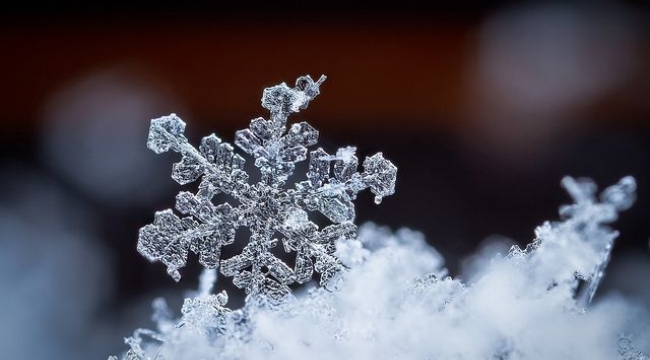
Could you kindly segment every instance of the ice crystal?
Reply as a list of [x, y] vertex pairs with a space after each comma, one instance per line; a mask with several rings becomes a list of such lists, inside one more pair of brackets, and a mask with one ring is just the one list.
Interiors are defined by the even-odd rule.
[[[310, 152], [307, 179], [288, 186], [287, 181], [295, 169], [295, 164], [308, 158], [307, 148], [317, 143], [319, 132], [305, 121], [287, 126], [288, 116], [305, 108], [318, 95], [325, 76], [314, 82], [308, 75], [298, 78], [293, 89], [284, 83], [263, 90], [262, 104], [270, 113], [270, 119], [258, 118], [251, 120], [249, 128], [236, 132], [235, 144], [254, 159], [262, 177], [258, 183], [249, 183], [249, 176], [244, 170], [244, 158], [236, 154], [233, 147], [213, 134], [203, 138], [197, 150], [184, 137], [185, 123], [175, 114], [152, 120], [147, 146], [157, 154], [171, 150], [182, 154], [182, 160], [173, 166], [172, 178], [182, 185], [201, 179], [197, 193], [181, 191], [176, 198], [176, 209], [185, 217], [179, 217], [170, 209], [156, 212], [153, 223], [140, 229], [138, 251], [151, 261], [160, 261], [166, 265], [169, 274], [177, 281], [181, 278], [179, 269], [185, 266], [189, 250], [197, 253], [201, 264], [210, 270], [219, 267], [221, 274], [233, 278], [233, 283], [250, 295], [262, 295], [277, 304], [290, 292], [288, 285], [312, 280], [314, 270], [320, 274], [321, 284], [326, 287], [335, 287], [344, 266], [334, 254], [337, 240], [354, 238], [356, 233], [354, 203], [357, 193], [367, 188], [373, 193], [377, 204], [385, 197], [394, 193], [397, 168], [379, 153], [364, 160], [362, 173], [357, 170], [359, 163], [354, 147], [341, 148], [333, 155], [320, 148]], [[221, 259], [221, 248], [234, 242], [237, 229], [247, 227], [251, 234], [242, 252], [228, 259]], [[294, 269], [270, 252], [280, 241], [285, 251], [296, 253]], [[309, 219], [309, 212], [319, 211], [333, 223], [321, 229]], [[215, 205], [212, 198], [219, 193], [225, 194], [235, 201]]]
[[549, 287], [567, 286], [579, 300], [581, 306], [586, 306], [591, 302], [608, 264], [614, 240], [618, 237], [618, 232], [610, 229], [605, 225], [617, 220], [619, 212], [628, 209], [635, 200], [636, 188], [635, 180], [628, 176], [603, 191], [600, 203], [596, 197], [596, 185], [589, 179], [576, 179], [566, 176], [561, 183], [575, 202], [571, 205], [565, 205], [560, 208], [560, 215], [566, 219], [562, 222], [547, 222], [535, 229], [536, 239], [524, 251], [515, 245], [508, 256], [520, 260], [524, 257], [529, 257], [528, 261], [536, 267], [534, 280], [541, 282]]
[[633, 342], [629, 337], [625, 335], [621, 335], [617, 343], [618, 347], [619, 359], [622, 360], [650, 360], [650, 358], [646, 356], [640, 351], [639, 351], [634, 347]]

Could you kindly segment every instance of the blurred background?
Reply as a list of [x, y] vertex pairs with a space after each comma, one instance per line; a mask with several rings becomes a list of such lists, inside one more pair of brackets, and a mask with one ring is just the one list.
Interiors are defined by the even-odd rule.
[[[356, 145], [361, 157], [381, 151], [399, 167], [397, 193], [376, 207], [368, 193], [357, 201], [357, 220], [419, 230], [444, 255], [452, 274], [462, 276], [469, 255], [507, 242], [525, 244], [534, 238], [533, 227], [557, 217], [557, 207], [570, 200], [558, 184], [564, 175], [593, 178], [603, 188], [625, 175], [634, 175], [639, 183], [638, 201], [614, 226], [621, 231], [601, 294], [622, 293], [650, 307], [650, 10], [642, 1], [549, 2], [438, 2], [425, 8], [407, 0], [388, 5], [355, 6], [339, 0], [320, 5], [292, 1], [285, 4], [153, 1], [70, 4], [28, 1], [6, 7], [0, 17], [1, 74], [0, 113], [0, 349], [9, 359], [100, 359], [123, 350], [122, 339], [138, 326], [150, 326], [150, 302], [162, 295], [178, 310], [183, 292], [196, 286], [198, 267], [193, 259], [176, 285], [160, 264], [150, 264], [135, 252], [138, 229], [152, 221], [154, 211], [171, 207], [180, 188], [169, 176], [177, 154], [157, 156], [145, 147], [150, 119], [175, 112], [188, 123], [187, 135], [194, 144], [213, 131], [227, 142], [253, 118], [267, 115], [260, 105], [261, 89], [307, 74], [328, 76], [319, 98], [292, 120], [307, 120], [322, 133], [320, 145], [331, 152], [340, 146]], [[224, 282], [235, 304], [242, 298]]]

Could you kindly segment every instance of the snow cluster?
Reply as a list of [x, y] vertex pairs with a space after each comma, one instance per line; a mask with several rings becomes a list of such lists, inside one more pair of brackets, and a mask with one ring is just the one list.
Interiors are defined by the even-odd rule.
[[[175, 279], [190, 250], [198, 253], [205, 269], [199, 290], [185, 300], [179, 317], [175, 317], [162, 298], [154, 301], [155, 330], [138, 329], [126, 341], [130, 348], [121, 358], [128, 360], [241, 359], [604, 359], [646, 360], [650, 344], [650, 328], [647, 311], [618, 298], [607, 298], [592, 306], [591, 302], [604, 273], [617, 232], [608, 226], [635, 201], [636, 182], [627, 176], [598, 195], [593, 181], [566, 177], [562, 183], [574, 202], [560, 208], [561, 221], [546, 222], [535, 230], [536, 237], [524, 250], [514, 245], [506, 255], [495, 254], [478, 269], [470, 281], [449, 277], [441, 255], [417, 232], [405, 228], [397, 231], [367, 223], [356, 231], [352, 201], [357, 192], [368, 187], [379, 198], [393, 193], [396, 168], [379, 154], [365, 160], [363, 173], [356, 172], [357, 159], [351, 146], [329, 156], [321, 149], [311, 152], [308, 179], [288, 190], [283, 189], [295, 162], [306, 159], [306, 146], [314, 145], [317, 134], [306, 122], [295, 125], [285, 134], [286, 115], [305, 107], [318, 92], [318, 83], [304, 76], [293, 89], [284, 84], [264, 90], [263, 106], [271, 111], [271, 120], [254, 119], [249, 130], [238, 131], [236, 144], [255, 158], [263, 179], [252, 186], [242, 169], [243, 159], [233, 154], [233, 148], [212, 135], [205, 138], [197, 152], [182, 135], [184, 124], [175, 115], [153, 120], [148, 146], [158, 153], [171, 149], [184, 155], [182, 161], [174, 166], [173, 178], [183, 184], [203, 177], [197, 194], [180, 192], [176, 208], [187, 218], [178, 218], [170, 209], [157, 213], [154, 222], [141, 230], [138, 249], [147, 258], [164, 262]], [[213, 291], [218, 269], [249, 294], [241, 309], [229, 309], [227, 293]], [[241, 255], [220, 261], [219, 247], [232, 243], [238, 226], [248, 226], [252, 234]], [[276, 233], [281, 234], [285, 250], [297, 253], [293, 270], [268, 250], [277, 243]], [[334, 223], [320, 230], [309, 220], [307, 211], [320, 211]], [[237, 205], [212, 205], [211, 199], [220, 190], [238, 201]], [[312, 281], [312, 268], [321, 274], [321, 287]], [[287, 285], [294, 282], [306, 283], [292, 294]]]

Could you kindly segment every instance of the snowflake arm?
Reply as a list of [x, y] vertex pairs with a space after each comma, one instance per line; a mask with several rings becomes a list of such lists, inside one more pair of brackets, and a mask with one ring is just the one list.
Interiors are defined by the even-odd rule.
[[[287, 212], [287, 217], [279, 229], [284, 236], [283, 243], [284, 248], [287, 252], [296, 251], [295, 282], [302, 283], [311, 280], [314, 269], [321, 274], [320, 284], [328, 288], [336, 287], [336, 275], [342, 271], [343, 266], [337, 258], [333, 256], [336, 249], [336, 244], [339, 239], [352, 239], [356, 237], [357, 228], [351, 221], [330, 225], [319, 231], [317, 226], [309, 220], [306, 212], [299, 208], [294, 208]], [[315, 259], [314, 263], [311, 258]]]
[[182, 185], [195, 181], [203, 174], [197, 195], [182, 191], [177, 197], [176, 209], [189, 217], [179, 218], [169, 209], [156, 213], [154, 223], [141, 228], [138, 244], [138, 251], [150, 261], [161, 261], [167, 266], [168, 272], [176, 281], [180, 280], [179, 268], [184, 267], [189, 249], [200, 255], [199, 261], [209, 269], [218, 266], [221, 246], [232, 243], [237, 225], [232, 207], [227, 203], [214, 207], [209, 200], [220, 191], [239, 199], [248, 189], [248, 175], [243, 170], [245, 160], [240, 156], [235, 154], [231, 145], [223, 142], [213, 134], [203, 138], [198, 150], [191, 146], [184, 135], [185, 123], [174, 114], [167, 116], [152, 120], [147, 146], [157, 154], [171, 150], [182, 154], [182, 160], [173, 166], [172, 178]]
[[[329, 155], [321, 148], [311, 152], [309, 170], [307, 176], [309, 180], [296, 184], [297, 196], [297, 203], [303, 205], [310, 210], [317, 210], [327, 217], [333, 222], [340, 223], [353, 220], [355, 216], [353, 200], [355, 200], [358, 192], [368, 188], [375, 194], [375, 203], [379, 204], [383, 197], [394, 194], [397, 169], [391, 162], [383, 158], [383, 154], [379, 153], [365, 159], [363, 164], [364, 170], [361, 174], [357, 172], [358, 162], [354, 147], [338, 149], [336, 156]], [[332, 162], [334, 163], [332, 172]]]
[[270, 119], [258, 118], [252, 120], [248, 129], [236, 131], [235, 144], [248, 154], [256, 158], [255, 165], [260, 169], [264, 182], [281, 186], [294, 171], [295, 163], [305, 160], [307, 153], [307, 147], [317, 144], [319, 132], [307, 123], [303, 122], [294, 124], [286, 132], [286, 121], [291, 112], [297, 112], [307, 107], [308, 103], [319, 94], [319, 87], [327, 77], [323, 76], [315, 83], [308, 75], [298, 78], [295, 89], [290, 88], [284, 83], [264, 90], [262, 101], [262, 105], [272, 113]]

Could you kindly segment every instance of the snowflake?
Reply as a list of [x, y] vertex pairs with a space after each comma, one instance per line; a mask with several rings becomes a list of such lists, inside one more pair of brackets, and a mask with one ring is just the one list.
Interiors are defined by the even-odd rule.
[[[183, 134], [186, 124], [174, 114], [152, 120], [147, 146], [157, 154], [171, 150], [182, 154], [182, 160], [173, 166], [172, 178], [182, 185], [201, 179], [197, 193], [182, 191], [176, 196], [176, 209], [185, 217], [179, 217], [170, 209], [156, 212], [153, 223], [140, 228], [138, 251], [150, 261], [160, 261], [166, 265], [169, 274], [177, 281], [182, 277], [178, 270], [185, 266], [189, 250], [197, 253], [201, 264], [210, 269], [219, 267], [222, 274], [233, 277], [233, 283], [250, 295], [260, 294], [273, 301], [279, 301], [290, 292], [288, 284], [311, 281], [314, 270], [320, 274], [321, 284], [328, 288], [334, 287], [344, 266], [335, 255], [337, 240], [355, 238], [357, 228], [352, 222], [355, 216], [353, 201], [357, 193], [369, 187], [378, 205], [384, 197], [394, 193], [397, 168], [380, 153], [365, 159], [362, 172], [357, 171], [359, 163], [354, 147], [341, 148], [333, 156], [320, 148], [310, 152], [307, 180], [295, 183], [292, 187], [285, 185], [298, 163], [307, 159], [307, 147], [317, 144], [319, 132], [306, 122], [295, 123], [287, 129], [287, 119], [290, 114], [305, 108], [317, 96], [325, 75], [315, 82], [308, 75], [297, 79], [295, 87], [291, 88], [284, 83], [263, 90], [262, 106], [270, 111], [270, 119], [258, 118], [251, 120], [249, 128], [236, 132], [235, 144], [254, 159], [261, 174], [260, 182], [249, 184], [249, 176], [244, 170], [244, 158], [234, 153], [234, 148], [213, 134], [203, 138], [198, 149], [194, 148]], [[221, 261], [221, 247], [234, 243], [236, 231], [242, 227], [249, 228], [251, 235], [241, 254]], [[280, 235], [284, 251], [296, 253], [294, 269], [270, 252], [278, 243], [276, 234]], [[308, 212], [321, 212], [333, 223], [321, 229], [309, 219]], [[212, 199], [218, 193], [226, 194], [235, 201], [214, 205]]]

